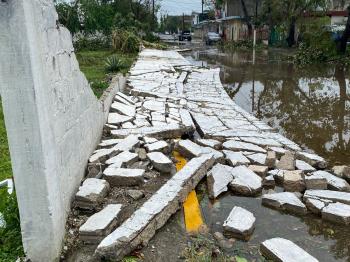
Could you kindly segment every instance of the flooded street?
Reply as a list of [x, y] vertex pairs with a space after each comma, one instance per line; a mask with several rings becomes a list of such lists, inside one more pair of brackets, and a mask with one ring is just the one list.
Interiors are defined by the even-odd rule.
[[204, 62], [221, 68], [221, 80], [226, 85], [226, 89], [235, 102], [244, 109], [275, 128], [282, 134], [304, 147], [311, 150], [327, 159], [331, 165], [340, 164], [350, 164], [350, 89], [349, 80], [350, 76], [349, 69], [328, 65], [316, 65], [300, 68], [290, 63], [285, 62], [287, 58], [284, 52], [277, 50], [256, 52], [255, 64], [253, 64], [253, 52], [220, 53], [215, 50], [199, 51], [192, 54], [191, 60], [199, 61], [199, 65]]

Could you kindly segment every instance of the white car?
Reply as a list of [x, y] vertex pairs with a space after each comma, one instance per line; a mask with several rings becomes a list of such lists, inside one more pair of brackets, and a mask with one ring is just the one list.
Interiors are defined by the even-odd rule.
[[210, 44], [218, 42], [222, 39], [221, 38], [219, 34], [215, 32], [208, 32], [205, 38], [205, 41], [207, 45], [212, 45]]

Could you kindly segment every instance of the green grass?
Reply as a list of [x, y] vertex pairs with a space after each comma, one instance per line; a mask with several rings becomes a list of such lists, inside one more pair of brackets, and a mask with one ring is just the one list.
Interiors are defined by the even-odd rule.
[[12, 172], [10, 156], [8, 144], [6, 131], [5, 126], [3, 111], [1, 104], [1, 99], [0, 101], [0, 181], [1, 181], [7, 178], [11, 178], [12, 176]]
[[81, 70], [85, 75], [89, 82], [96, 96], [99, 97], [103, 94], [103, 92], [109, 85], [109, 79], [108, 75], [106, 71], [106, 59], [114, 55], [118, 56], [122, 60], [125, 65], [124, 69], [119, 72], [123, 73], [127, 73], [138, 54], [123, 54], [118, 52], [114, 52], [110, 50], [104, 50], [92, 51], [84, 50], [77, 53], [77, 57]]

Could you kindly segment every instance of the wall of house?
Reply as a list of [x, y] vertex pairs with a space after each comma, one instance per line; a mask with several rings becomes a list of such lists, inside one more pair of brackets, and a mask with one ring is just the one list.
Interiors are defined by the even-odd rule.
[[9, 143], [13, 171], [21, 220], [22, 238], [25, 251], [30, 261], [54, 261], [58, 259], [65, 232], [65, 224], [71, 201], [84, 175], [88, 158], [99, 141], [112, 99], [119, 87], [125, 84], [125, 79], [121, 78], [113, 83], [102, 101], [97, 100], [79, 66], [74, 53], [71, 36], [68, 30], [58, 25], [56, 11], [52, 0], [2, 0], [0, 4], [0, 88]]

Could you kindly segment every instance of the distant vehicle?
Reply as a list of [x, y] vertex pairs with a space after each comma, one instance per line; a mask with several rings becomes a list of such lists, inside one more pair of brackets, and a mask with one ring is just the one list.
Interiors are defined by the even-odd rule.
[[189, 31], [183, 31], [179, 36], [179, 41], [183, 41], [186, 40], [191, 41], [192, 39], [191, 32]]
[[214, 32], [208, 32], [206, 36], [205, 37], [205, 41], [207, 45], [211, 45], [211, 44], [219, 42], [221, 39], [220, 35], [218, 33]]

